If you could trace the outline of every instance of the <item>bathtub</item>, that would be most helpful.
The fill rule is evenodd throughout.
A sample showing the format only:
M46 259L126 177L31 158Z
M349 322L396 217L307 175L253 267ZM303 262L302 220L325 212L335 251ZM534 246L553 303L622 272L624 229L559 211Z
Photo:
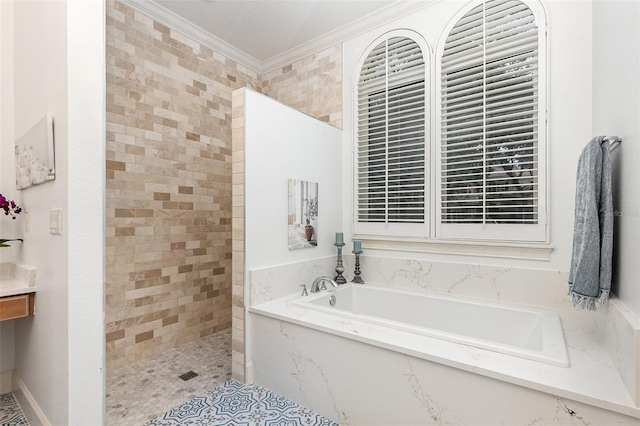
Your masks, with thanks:
M478 348L563 367L570 365L560 319L557 313L525 307L504 305L396 289L364 284L346 284L333 291L325 291L296 299L293 303L300 307L371 323L382 326Z

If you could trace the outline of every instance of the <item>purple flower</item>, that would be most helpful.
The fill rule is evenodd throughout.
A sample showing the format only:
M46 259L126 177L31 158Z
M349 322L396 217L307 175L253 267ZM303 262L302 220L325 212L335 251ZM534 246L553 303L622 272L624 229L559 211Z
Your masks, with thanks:
M9 200L0 193L0 209L4 210L5 215L9 216L13 219L15 219L17 214L21 213L22 208L16 204L14 200Z

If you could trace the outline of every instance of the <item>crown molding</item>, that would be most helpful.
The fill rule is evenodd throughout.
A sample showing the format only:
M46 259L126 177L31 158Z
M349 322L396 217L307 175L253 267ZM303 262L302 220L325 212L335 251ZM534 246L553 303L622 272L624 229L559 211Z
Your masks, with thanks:
M208 47L230 59L260 74L272 71L370 30L382 24L411 14L417 11L431 6L445 0L424 0L420 1L406 0L399 0L392 4L355 21L273 57L265 61L261 61L215 36L187 20L151 0L119 0L124 4Z
M230 59L254 71L259 74L263 72L261 62L249 55L187 20L151 0L119 0L124 4L179 32L188 37L208 47Z
M445 0L423 0L419 1L409 0L399 0L392 4L355 21L307 42L273 57L261 63L262 67L262 73L266 73L287 65L309 55L313 54L337 44L374 29L382 24L407 16L420 10L432 6Z

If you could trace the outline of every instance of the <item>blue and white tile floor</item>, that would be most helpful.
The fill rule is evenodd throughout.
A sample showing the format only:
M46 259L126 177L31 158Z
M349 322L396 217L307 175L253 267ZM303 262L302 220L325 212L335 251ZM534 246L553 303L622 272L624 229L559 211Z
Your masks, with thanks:
M255 384L244 384L232 379L201 396L196 397L156 418L146 422L145 426L204 425L249 426L295 426L299 425L310 426L337 426L339 425L267 389Z
M30 426L22 410L16 400L12 392L8 392L0 395L0 426Z

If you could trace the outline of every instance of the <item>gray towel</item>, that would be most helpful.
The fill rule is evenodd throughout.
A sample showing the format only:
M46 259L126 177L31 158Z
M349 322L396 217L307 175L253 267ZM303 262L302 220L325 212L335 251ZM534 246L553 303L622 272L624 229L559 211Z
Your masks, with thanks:
M584 149L578 161L575 206L575 220L572 258L569 277L569 290L572 306L583 309L596 310L595 302L604 303L609 295L611 283L613 243L613 212L611 182L611 169L609 147L608 143L602 144L604 137L600 136L591 140Z

